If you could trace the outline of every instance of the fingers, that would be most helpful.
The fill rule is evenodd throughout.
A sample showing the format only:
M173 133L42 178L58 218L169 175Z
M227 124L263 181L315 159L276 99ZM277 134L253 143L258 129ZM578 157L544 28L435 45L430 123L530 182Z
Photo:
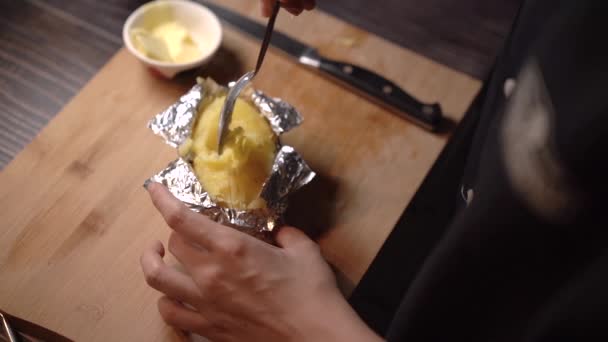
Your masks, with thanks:
M280 247L285 248L293 248L303 246L305 247L316 246L316 243L309 238L305 233L298 229L293 227L286 226L281 228L277 234L276 240Z
M285 7L285 11L286 10L290 13L296 16L300 15L303 11L303 9L298 7Z
M191 332L200 332L206 329L209 325L206 319L198 312L185 306L182 304L163 295L158 302L158 309L161 316L166 323L179 329Z
M191 270L204 264L207 256L208 258L208 251L205 250L186 241L184 237L178 233L172 232L169 239L168 246L170 252L175 256L178 261L186 267L186 269Z
M263 17L269 17L272 11L272 4L275 2L272 0L263 0L261 3L261 12Z
M282 7L293 15L297 15L301 14L305 10L310 10L314 9L316 2L315 0L276 0L281 2ZM270 16L275 0L262 0L261 5L261 11L263 16L266 17Z
M172 195L166 187L157 183L153 183L148 186L148 191L154 205L159 211L167 223L172 229L188 238L188 239L201 246L210 250L213 249L214 241L227 235L237 233L235 231L228 229L200 214L191 211L180 201Z
M152 251L158 254L161 258L164 257L165 253L165 250L163 245L160 241L156 240L157 241L154 241L152 245L146 250L151 251Z
M316 1L314 0L303 0L303 6L305 10L309 10L309 11L314 9L316 5Z
M161 243L157 241L144 251L140 259L141 266L147 283L153 288L177 300L192 304L196 303L200 301L200 292L192 279L186 275L165 264L162 258L164 254L164 249Z
M218 253L227 256L241 257L252 244L263 244L258 240L234 229L229 228L211 220L205 216L191 211L182 203L177 199L163 186L157 183L153 183L148 186L148 190L154 204L164 218L168 225L176 232L181 235L188 241L202 247L211 253Z
M303 7L302 0L282 0L282 7L289 12L294 15L298 15L302 13L303 9Z

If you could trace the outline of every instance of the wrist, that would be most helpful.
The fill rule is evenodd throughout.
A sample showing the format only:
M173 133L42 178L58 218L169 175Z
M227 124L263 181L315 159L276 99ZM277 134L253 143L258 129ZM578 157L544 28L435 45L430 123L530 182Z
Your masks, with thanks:
M370 328L367 325L359 316L346 300L341 296L342 301L341 302L342 306L340 316L337 322L333 327L333 333L327 341L338 341L361 342L378 342L384 340L379 336Z
M339 291L327 298L319 300L319 308L308 313L303 322L301 332L294 342L324 341L373 342L382 341L384 340L368 327L349 304Z

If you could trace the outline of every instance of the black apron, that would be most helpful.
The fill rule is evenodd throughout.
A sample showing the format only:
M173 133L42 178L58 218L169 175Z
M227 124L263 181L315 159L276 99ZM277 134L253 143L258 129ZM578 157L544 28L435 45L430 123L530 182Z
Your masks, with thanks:
M608 51L605 46L608 29L608 4L604 1L566 1L530 0L523 3L510 36L483 88L351 297L350 302L364 320L377 332L391 341L553 341L590 337L608 337L608 226L602 203L608 193L606 139L608 119Z

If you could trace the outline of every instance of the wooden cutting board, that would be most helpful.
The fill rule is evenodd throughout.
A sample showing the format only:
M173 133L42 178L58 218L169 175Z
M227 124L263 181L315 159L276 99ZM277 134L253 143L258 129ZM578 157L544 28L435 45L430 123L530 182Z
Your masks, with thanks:
M165 242L170 232L151 204L142 186L143 181L176 157L176 152L146 129L146 121L177 99L192 83L191 77L171 82L155 78L123 48L109 62L0 175L0 308L80 341L154 341L179 340L180 336L162 322L156 310L157 293L146 286L138 262L141 250L155 238ZM292 61L271 49L255 85L269 94L287 99L304 113L305 123L285 137L285 142L294 146L319 174L318 179L294 197L288 216L292 223L312 232L322 232L318 240L326 257L336 268L342 287L347 294L363 274L446 142L447 135L434 135L407 122ZM479 82L319 12L312 12L297 18L282 14L276 28L319 48L326 56L360 64L388 76L420 99L440 102L451 119L458 122L479 87ZM253 67L259 43L226 26L225 41L216 59L200 73L225 82ZM258 19L257 3L252 1L223 0L222 4Z

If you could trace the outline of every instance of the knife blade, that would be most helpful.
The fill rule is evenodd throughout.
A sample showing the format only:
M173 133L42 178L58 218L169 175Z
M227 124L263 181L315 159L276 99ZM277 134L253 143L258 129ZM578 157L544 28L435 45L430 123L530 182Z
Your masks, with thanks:
M9 323L17 341L46 341L67 342L71 342L72 340L41 326L9 314L1 310L0 311L4 319L4 322L8 327ZM1 333L0 337L2 337Z
M316 49L305 44L278 31L275 31L271 41L271 45L281 50L298 61L299 63L318 70L329 75L347 85L353 87L369 98L392 109L397 114L416 123L429 130L436 131L443 120L443 115L441 107L438 103L423 103L403 90L393 82L382 76L370 70L350 63L332 60L321 56ZM264 39L265 27L255 21L223 7L206 0L197 0L217 14L220 18L229 24L257 39Z

